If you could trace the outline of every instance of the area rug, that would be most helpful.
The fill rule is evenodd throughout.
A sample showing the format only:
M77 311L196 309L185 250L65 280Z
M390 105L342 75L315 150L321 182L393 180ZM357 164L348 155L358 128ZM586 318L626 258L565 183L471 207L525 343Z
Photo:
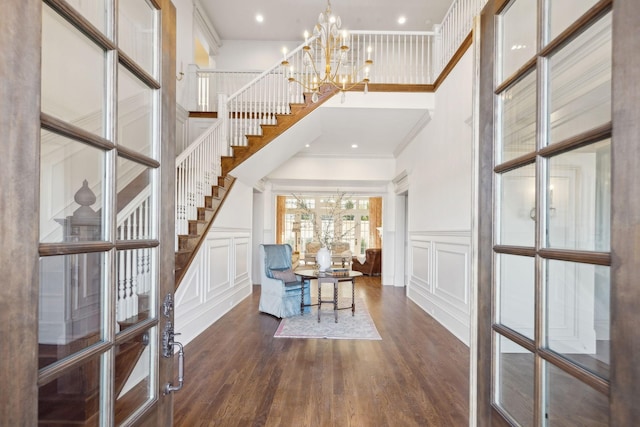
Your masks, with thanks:
M350 308L338 310L338 323L334 322L333 304L322 304L320 322L317 319L317 307L312 307L312 313L282 319L274 337L281 338L339 339L362 340L382 340L362 298L355 298L355 315L353 316Z

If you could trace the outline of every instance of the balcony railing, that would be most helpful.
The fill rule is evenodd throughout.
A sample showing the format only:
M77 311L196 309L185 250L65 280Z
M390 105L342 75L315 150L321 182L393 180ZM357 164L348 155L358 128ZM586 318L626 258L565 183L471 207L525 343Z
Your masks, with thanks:
M454 55L473 27L473 20L476 15L479 15L487 0L457 0L453 2L443 20L442 24L435 26L436 33L435 50L433 58L432 69L434 78L437 78Z
M370 71L371 83L420 84L432 83L433 77L431 69L433 47L435 34L431 32L375 32L355 31L350 33L348 43L350 47L345 63L362 64L369 55L375 63ZM287 71L278 63L265 72L206 70L193 67L189 70L189 81L193 82L190 87L192 103L189 107L191 111L217 111L218 94L226 94L229 98L229 102L233 102L234 94L241 99L241 103L254 105L263 101L270 106L291 102L302 102L303 91L296 87L287 85ZM313 76L309 73L304 74L303 57L303 44L287 55L286 59L293 69L297 79L308 84ZM364 76L364 69L356 69L352 77L353 81L360 81ZM371 53L366 51L371 46Z

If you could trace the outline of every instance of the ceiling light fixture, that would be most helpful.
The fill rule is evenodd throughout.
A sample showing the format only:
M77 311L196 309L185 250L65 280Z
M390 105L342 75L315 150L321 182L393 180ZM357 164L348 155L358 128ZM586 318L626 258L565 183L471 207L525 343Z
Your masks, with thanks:
M261 23L265 20L264 19L263 15L259 14L257 14L255 18L257 22Z
M403 16L402 16L398 18L398 23L401 24L401 25L406 23L406 18Z
M351 147L355 149L356 148L358 148L358 144L352 144Z
M313 37L309 39L309 33L305 31L305 44L303 48L303 65L305 69L295 77L293 66L290 67L286 57L286 49L283 50L284 58L281 64L285 69L285 74L290 84L297 83L307 90L312 92L312 102L318 102L320 89L324 85L330 85L338 89L342 92L341 102L345 101L345 92L360 84L364 84L364 93L368 93L369 71L373 62L371 58L371 47L367 47L367 58L359 68L348 58L349 44L349 36L346 30L340 32L341 18L332 14L330 0L328 0L325 12L320 13L318 21L313 30ZM358 72L364 70L364 78L357 80Z

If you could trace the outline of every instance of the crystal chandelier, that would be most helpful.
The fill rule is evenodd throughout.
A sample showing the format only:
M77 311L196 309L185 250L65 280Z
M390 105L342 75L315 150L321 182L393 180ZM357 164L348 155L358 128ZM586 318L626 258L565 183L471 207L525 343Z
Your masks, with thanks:
M367 47L367 58L358 68L353 61L353 57L349 59L349 35L346 30L340 32L341 18L332 14L330 0L328 0L327 9L319 15L318 21L313 30L313 36L309 39L309 33L305 30L302 63L304 70L296 72L286 59L286 48L283 52L285 57L281 64L285 69L285 74L290 84L296 83L300 85L307 91L312 92L312 102L318 102L320 88L324 85L330 85L341 91L343 103L345 98L345 92L360 84L364 84L364 93L368 93L369 74L370 68L373 63L371 56L371 47ZM357 81L357 75L362 72L364 77Z

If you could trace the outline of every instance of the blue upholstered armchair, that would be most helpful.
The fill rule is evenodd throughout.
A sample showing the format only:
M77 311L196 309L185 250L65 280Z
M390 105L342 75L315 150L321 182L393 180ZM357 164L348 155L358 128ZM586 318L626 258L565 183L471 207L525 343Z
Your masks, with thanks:
M301 292L304 291L304 305L310 304L310 287L308 282L303 282L292 270L292 248L289 244L273 245L260 245L261 291L259 310L265 313L271 314L279 318L289 317L300 314ZM310 312L310 307L305 307L305 313Z

